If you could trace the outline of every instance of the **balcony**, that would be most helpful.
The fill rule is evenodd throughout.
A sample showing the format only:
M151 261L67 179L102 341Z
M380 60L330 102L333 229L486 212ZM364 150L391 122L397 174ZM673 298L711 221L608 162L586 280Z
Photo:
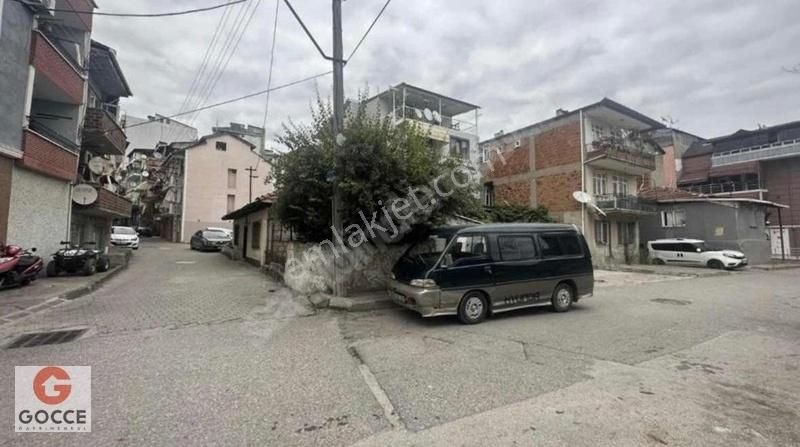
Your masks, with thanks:
M58 47L39 31L34 31L32 35L30 63L36 70L34 85L34 99L40 99L78 105L83 103L85 78L83 70L76 66Z
M760 191L762 189L758 181L730 181L732 182L711 183L699 185L683 186L679 189L695 193L711 195L718 194L732 194L756 191Z
M585 163L604 169L636 175L644 175L656 169L655 153L651 152L646 143L639 141L617 137L604 137L586 145L587 159Z
M596 195L595 200L596 206L608 215L639 215L655 213L657 209L655 205L647 201L643 201L638 196L624 195Z
M32 122L30 128L23 130L23 152L22 165L29 169L66 181L74 181L77 172L79 147L74 143L49 130L45 127Z
M120 156L125 154L125 150L128 144L124 131L109 112L100 108L87 108L84 122L82 146L95 154L112 155Z
M93 185L98 193L97 201L89 205L83 205L73 204L73 209L81 214L100 217L113 218L130 218L132 211L132 202L125 198L107 189L97 185Z
M758 161L779 159L800 156L800 139L792 139L768 144L732 150L713 154L711 159L712 163L712 167L717 167L740 163Z

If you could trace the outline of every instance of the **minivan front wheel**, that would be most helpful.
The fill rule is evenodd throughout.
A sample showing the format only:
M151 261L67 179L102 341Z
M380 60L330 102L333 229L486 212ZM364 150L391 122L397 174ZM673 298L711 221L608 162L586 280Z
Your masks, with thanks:
M484 320L488 312L488 302L484 295L478 292L470 292L462 298L461 302L458 309L458 316L461 322L465 324L475 324Z
M574 293L572 287L565 283L561 283L556 288L551 299L553 310L556 312L565 312L569 310L574 300Z

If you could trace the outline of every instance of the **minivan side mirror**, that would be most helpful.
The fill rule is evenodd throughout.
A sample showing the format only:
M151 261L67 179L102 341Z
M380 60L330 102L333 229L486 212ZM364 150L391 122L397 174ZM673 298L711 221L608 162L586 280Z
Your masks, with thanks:
M453 264L453 259L452 254L445 254L440 265L440 267L445 268L447 268Z

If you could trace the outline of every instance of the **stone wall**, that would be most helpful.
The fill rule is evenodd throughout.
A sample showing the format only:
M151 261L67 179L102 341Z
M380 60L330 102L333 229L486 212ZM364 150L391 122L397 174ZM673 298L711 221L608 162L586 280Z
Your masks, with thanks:
M366 243L354 249L348 249L349 253L337 258L337 276L341 275L348 296L363 292L384 289L393 265L406 249L408 245L376 245ZM324 293L332 293L334 286L334 255L330 249L322 248L319 244L295 242L289 242L286 246L286 260L283 273L283 279L286 285L296 291L303 294Z

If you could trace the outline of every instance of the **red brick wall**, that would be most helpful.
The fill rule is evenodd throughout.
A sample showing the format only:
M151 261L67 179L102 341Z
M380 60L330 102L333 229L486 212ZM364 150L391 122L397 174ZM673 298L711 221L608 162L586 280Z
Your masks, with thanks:
M10 201L11 179L12 174L13 160L0 155L0 242L5 242L7 234L7 227L9 212Z
M570 211L579 210L581 206L572 197L572 193L581 189L581 174L578 170L569 173L540 177L536 179L536 188L537 204L545 206L552 212ZM538 153L537 155L537 165L538 163Z
M104 188L98 186L98 197L97 202L92 205L104 210L113 212L113 213L130 217L132 209L132 203L128 200L111 192Z
M514 175L526 173L530 171L530 153L526 138L521 147L499 153L493 152L490 153L491 169L486 171L485 178L490 180Z
M550 130L545 131L535 136L535 166L537 170L557 166L580 162L581 158L580 135L580 126L579 122L575 122L566 124Z
M505 203L526 206L531 206L530 195L530 182L527 180L522 180L520 181L507 183L503 184L495 185L495 203L499 205Z
M679 183L697 181L696 179L702 179L699 181L704 181L708 179L708 174L711 168L711 154L682 158L682 171L679 179Z
M76 176L78 164L78 155L68 151L32 131L25 129L23 139L23 152L22 165L28 168L63 180L70 181L74 180Z
M35 31L32 36L32 41L30 62L37 69L37 76L43 76L65 93L73 104L81 104L83 101L83 92L84 80L73 68L43 36Z

